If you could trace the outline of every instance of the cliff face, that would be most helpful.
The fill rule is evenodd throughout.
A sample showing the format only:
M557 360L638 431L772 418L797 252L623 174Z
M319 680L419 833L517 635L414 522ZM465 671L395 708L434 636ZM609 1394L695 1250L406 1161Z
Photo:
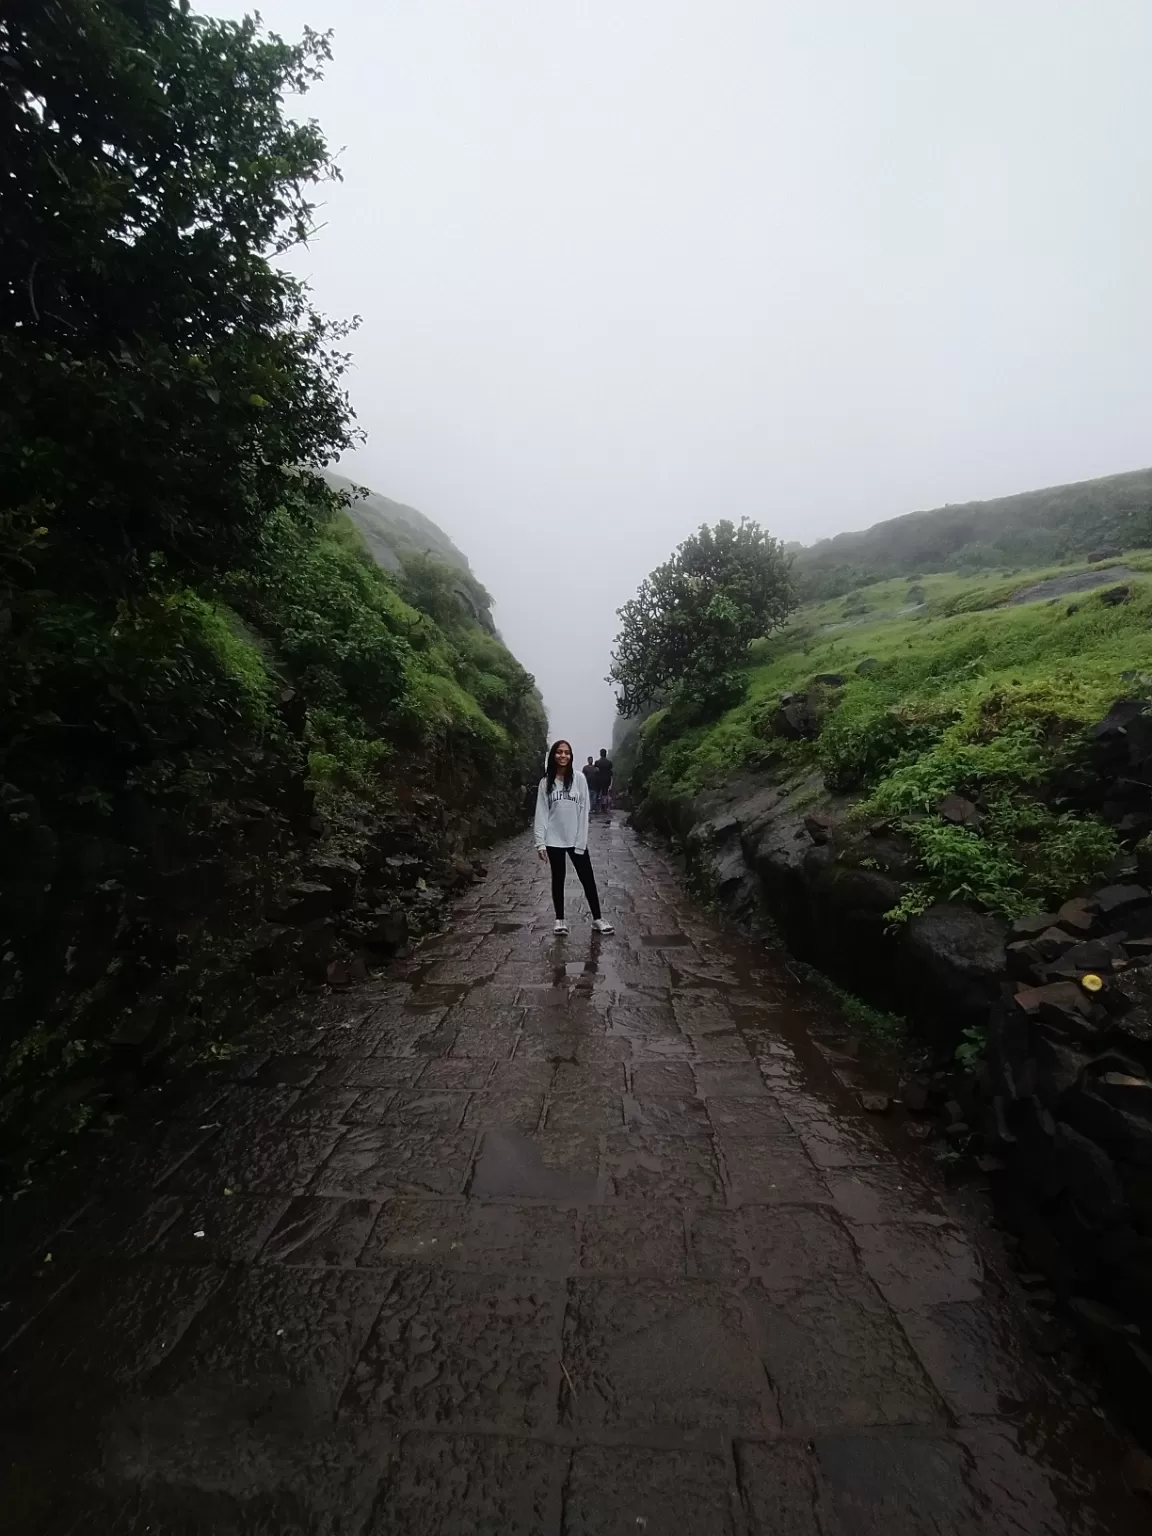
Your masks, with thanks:
M0 662L15 683L0 735L0 1153L11 1176L91 1122L120 1113L146 1082L226 1041L297 987L338 984L384 960L432 925L445 893L472 880L481 847L519 821L522 779L533 774L544 750L544 712L532 680L495 636L489 599L462 555L428 518L374 495L347 508L315 487L273 516L250 560L199 587L155 588L136 602L103 603L84 589L84 572L64 559L42 561L35 586L0 593Z

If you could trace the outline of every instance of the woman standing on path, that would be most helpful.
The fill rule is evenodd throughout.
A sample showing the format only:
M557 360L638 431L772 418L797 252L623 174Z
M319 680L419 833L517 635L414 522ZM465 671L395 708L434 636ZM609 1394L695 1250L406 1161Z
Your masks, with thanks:
M570 932L564 914L564 893L567 859L571 859L581 883L593 917L593 931L601 933L611 933L614 927L602 917L595 880L587 847L589 820L589 787L583 773L574 773L572 748L566 740L558 740L550 747L545 777L540 780L535 817L535 838L538 856L550 863L556 935Z

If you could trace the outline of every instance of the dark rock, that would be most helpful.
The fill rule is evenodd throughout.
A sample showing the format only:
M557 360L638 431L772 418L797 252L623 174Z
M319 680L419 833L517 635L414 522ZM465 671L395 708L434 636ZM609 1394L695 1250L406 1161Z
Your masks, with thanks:
M1018 941L1007 944L1005 953L1008 972L1015 980L1038 984L1040 980L1036 969L1043 963L1042 958L1034 944L1027 941Z
M1079 1328L1089 1337L1100 1355L1113 1387L1120 1393L1135 1426L1146 1437L1152 1427L1152 1358L1141 1342L1139 1329L1113 1309L1093 1299L1075 1296L1069 1305Z
M1090 1011L1090 1002L1080 987L1069 981L1057 981L1038 987L1021 989L1016 993L1014 1001L1017 1008L1028 1014L1038 1014L1042 1006L1049 1005L1059 1010L1069 1009L1087 1018Z
M1050 928L1056 920L1052 914L1036 914L1015 919L1009 927L1009 938L1013 941L1027 941L1035 938Z
M326 970L326 978L330 986L335 990L346 990L365 981L368 975L366 963L362 957L358 956L349 959L338 959L329 963Z
M396 905L390 908L377 910L370 921L362 936L364 943L371 949L393 954L407 945L409 936L409 927L407 915L403 907Z
M1129 726L1147 710L1147 701L1129 699L1115 701L1105 716L1089 732L1090 737L1097 741L1107 741L1126 737Z
M1034 1035L1056 1040L1057 1042L1091 1050L1097 1048L1101 1021L1096 1016L1090 1005L1086 1011L1067 1004L1044 1001L1033 1016L1032 1031ZM1028 1062L1025 1067L1035 1064Z
M1059 1124L1056 1129L1049 1187L1054 1191L1065 1188L1071 1193L1081 1213L1095 1226L1107 1226L1121 1217L1125 1208L1124 1193L1113 1161L1096 1142L1067 1124Z
M858 675L865 676L869 675L877 670L880 665L878 659L870 657L866 657L857 664L855 670Z
M882 1115L888 1113L891 1107L891 1100L888 1095L878 1092L864 1091L859 1094L859 1101L862 1108L869 1113Z
M987 1008L995 997L1004 963L1005 925L1001 920L960 905L939 904L909 921L903 944L910 982L932 997L936 1009L946 999L951 1017L961 1028L986 1022Z
M1056 920L1059 927L1073 935L1089 936L1097 926L1097 917L1090 907L1087 898L1075 898L1064 903L1060 908Z
M325 917L331 912L336 904L333 892L328 885L310 881L298 881L281 888L269 906L269 916L273 921L296 926L303 926Z
M1053 1118L1036 1097L1021 1100L1016 1109L1013 1128L1016 1138L1015 1167L1026 1185L1038 1186L1048 1175L1054 1151L1056 1128Z
M1131 884L1118 884L1102 888L1095 892L1088 904L1092 911L1106 918L1112 919L1123 916L1129 910L1152 902L1152 895L1144 887Z
M841 688L844 684L845 680L842 674L830 672L816 675L813 679L814 683L833 688Z
M1143 1073L1133 1072L1106 1071L1102 1073L1094 1073L1092 1079L1094 1092L1110 1104L1147 1121L1152 1125L1152 1083Z
M1152 1121L1132 1113L1109 1102L1097 1092L1083 1086L1074 1094L1069 1096L1062 1110L1068 1121L1111 1151L1113 1155L1141 1168L1152 1167Z
M1105 940L1089 940L1074 944L1059 955L1055 968L1061 975L1076 976L1090 973L1099 974L1111 971L1115 959L1120 950L1119 942L1110 943Z
M921 1079L913 1078L901 1085L902 1102L909 1113L916 1115L925 1114L931 1110L932 1093L928 1085Z
M812 813L804 817L804 825L813 842L818 845L823 845L829 842L836 825L834 818L826 813Z
M1036 1094L1047 1109L1054 1110L1064 1096L1075 1087L1088 1061L1087 1056L1081 1050L1038 1033L1033 1043L1033 1053L1036 1064Z
M263 921L253 933L250 951L250 962L256 974L267 976L293 968L300 948L300 937L298 929Z
M1043 931L1033 942L1033 947L1044 962L1054 961L1064 956L1080 942L1076 936L1058 927L1051 927Z
M977 829L982 825L983 817L974 803L960 795L952 794L941 800L937 807L938 814L950 824Z
M1131 586L1122 585L1103 591L1100 595L1100 601L1107 606L1116 606L1124 604L1130 601L1133 596Z
M303 871L306 881L327 887L333 894L333 909L347 907L353 899L362 873L361 865L353 860L336 854L331 854L311 860Z
M815 738L819 734L820 726L819 714L813 702L804 694L796 695L790 694L782 696L780 705L771 717L772 729L777 735L794 740Z

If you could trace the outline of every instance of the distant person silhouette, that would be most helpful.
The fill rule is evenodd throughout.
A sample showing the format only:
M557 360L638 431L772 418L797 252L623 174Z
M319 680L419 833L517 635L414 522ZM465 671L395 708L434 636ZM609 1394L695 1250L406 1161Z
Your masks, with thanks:
M612 804L612 790L614 775L613 764L607 753L607 749L600 749L599 760L595 766L597 770L598 804L598 809L605 811L610 811Z
M564 891L567 862L571 858L593 916L593 932L612 933L613 925L602 917L595 879L587 849L589 821L589 788L583 774L574 774L572 749L568 742L560 739L549 750L545 776L540 780L535 818L535 840L538 856L550 863L552 895L555 914L554 933L565 936L570 930L565 917Z
M598 771L593 759L590 755L581 771L587 783L591 807L595 808L598 796Z

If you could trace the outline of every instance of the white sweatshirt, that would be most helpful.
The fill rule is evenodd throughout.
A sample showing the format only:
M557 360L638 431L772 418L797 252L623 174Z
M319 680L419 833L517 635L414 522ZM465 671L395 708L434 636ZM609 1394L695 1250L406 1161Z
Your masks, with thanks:
M551 796L547 793L547 778L542 778L539 785L534 828L537 849L545 847L571 848L580 853L586 852L589 826L589 791L587 781L582 772L574 769L571 788L566 788L561 777L555 780Z

